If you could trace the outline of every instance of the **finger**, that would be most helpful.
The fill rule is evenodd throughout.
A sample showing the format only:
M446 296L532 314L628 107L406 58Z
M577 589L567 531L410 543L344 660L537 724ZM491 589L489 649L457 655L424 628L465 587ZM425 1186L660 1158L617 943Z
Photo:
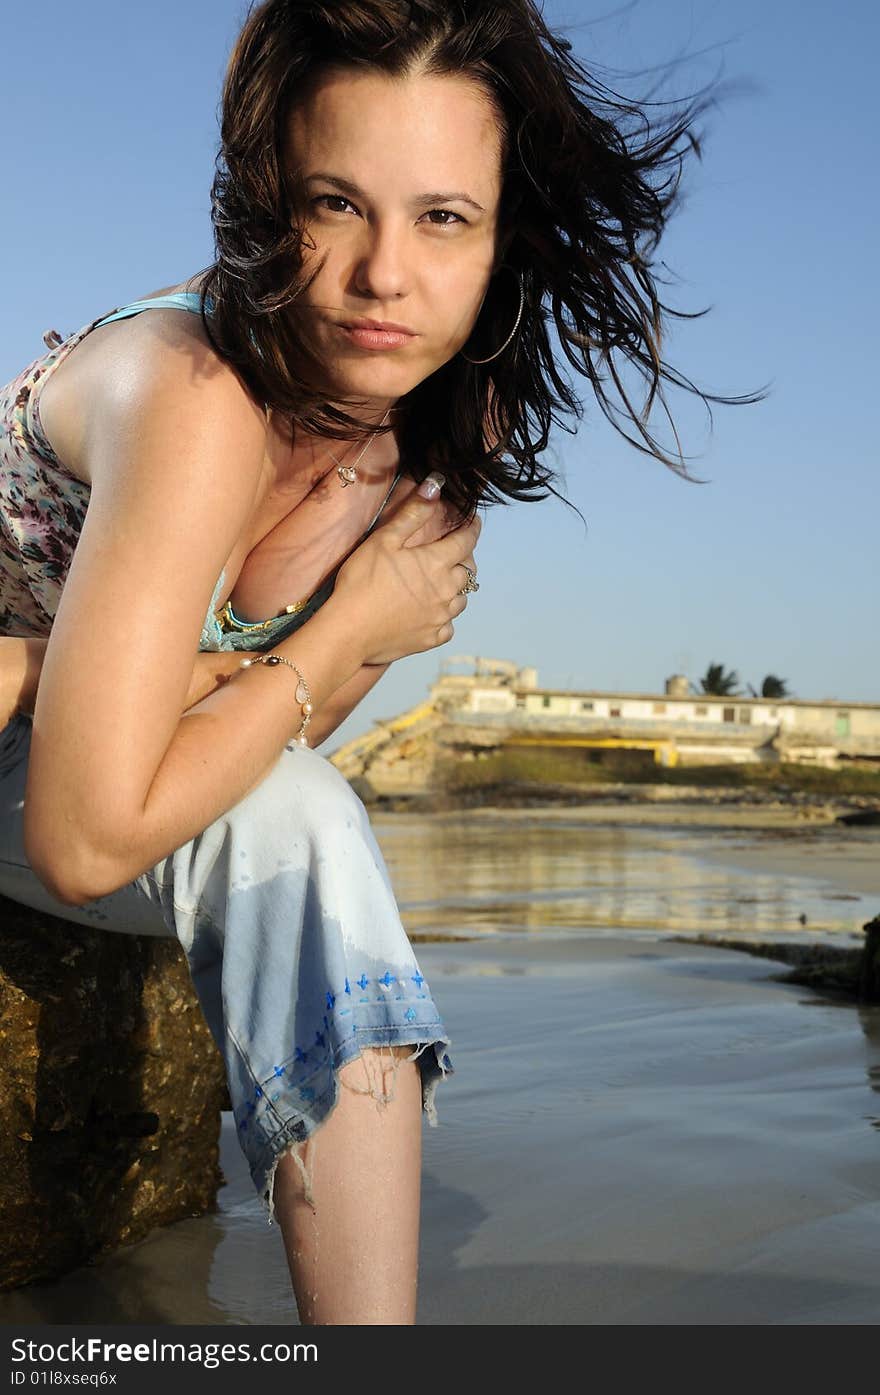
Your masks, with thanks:
M444 536L424 546L435 549L435 557L442 563L452 566L472 556L482 525L478 515L469 525L462 525Z
M385 538L402 544L433 517L439 505L440 493L445 477L438 472L432 472L403 502L387 520L379 524L375 531L382 533ZM436 492L426 497L424 491L436 486Z

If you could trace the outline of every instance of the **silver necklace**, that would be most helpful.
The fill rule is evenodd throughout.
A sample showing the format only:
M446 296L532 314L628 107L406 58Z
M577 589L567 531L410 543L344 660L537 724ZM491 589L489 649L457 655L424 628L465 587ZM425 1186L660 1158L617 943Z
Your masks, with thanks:
M343 488L357 480L357 466L375 440L375 435L371 435L352 464L342 464L332 451L328 452L337 466L337 472ZM384 425L390 413L389 408L379 425Z

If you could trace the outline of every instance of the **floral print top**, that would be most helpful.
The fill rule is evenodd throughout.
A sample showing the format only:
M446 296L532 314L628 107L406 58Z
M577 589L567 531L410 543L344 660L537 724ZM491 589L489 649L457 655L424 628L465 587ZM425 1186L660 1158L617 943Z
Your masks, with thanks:
M41 388L57 366L95 328L113 318L122 318L157 305L197 311L200 298L197 293L179 293L131 303L93 321L64 339L53 329L42 336L49 351L33 361L0 391L0 635L44 637L50 633L88 507L90 487L70 472L55 454L42 429L39 404ZM199 650L269 649L308 620L332 592L336 574L344 558L313 595L295 611L252 623L239 621L229 604L216 614L226 572L220 574L204 621ZM373 530L402 472L398 471L377 513L363 537Z

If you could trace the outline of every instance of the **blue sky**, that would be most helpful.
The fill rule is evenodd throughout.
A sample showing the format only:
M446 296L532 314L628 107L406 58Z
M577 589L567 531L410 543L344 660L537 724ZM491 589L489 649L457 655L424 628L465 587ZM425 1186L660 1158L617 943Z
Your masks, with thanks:
M618 439L588 396L578 433L555 431L549 452L563 489L588 522L556 500L490 509L477 550L481 585L447 646L397 662L325 750L422 699L443 658L462 652L534 664L544 685L658 693L673 671L698 679L711 661L723 662L757 687L768 671L786 678L797 697L880 701L877 631L877 427L868 410L875 396L877 303L876 60L880 35L877 7L857 0L836 7L814 0L644 0L609 10L577 0L545 0L545 19L571 37L581 58L605 65L608 83L689 54L665 91L681 97L720 72L743 88L710 117L704 164L691 166L684 200L659 250L675 278L665 297L684 310L714 306L704 319L674 327L666 352L674 365L707 389L735 394L771 381L770 399L753 407L717 408L711 437L700 405L681 392L671 397L693 472L711 482L691 485ZM15 59L6 65L0 99L8 162L0 245L4 272L0 380L6 381L41 352L45 328L69 333L103 311L196 271L212 259L209 205L221 81L228 51L246 11L238 0L155 0L148 8L88 0L74 6L48 1L16 12Z

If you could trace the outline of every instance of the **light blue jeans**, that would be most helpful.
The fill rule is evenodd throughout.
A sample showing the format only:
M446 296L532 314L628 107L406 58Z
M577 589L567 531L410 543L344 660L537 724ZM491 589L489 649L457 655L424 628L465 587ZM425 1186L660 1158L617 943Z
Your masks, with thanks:
M272 1225L274 1174L279 1158L313 1133L336 1105L339 1070L365 1047L412 1044L421 1073L423 1110L432 1126L438 1123L434 1098L438 1082L453 1071L445 1028L402 924L388 873L363 804L342 775L326 758L307 747L289 744L259 785L200 834L118 891L78 907L56 901L35 874L24 855L22 831L25 787L32 721L19 715L0 732L0 895L75 923L115 932L176 937L182 945L204 1016L224 1059L238 1137L260 1200ZM297 1156L310 1201L311 1181ZM401 1058L391 1053L395 1074Z

